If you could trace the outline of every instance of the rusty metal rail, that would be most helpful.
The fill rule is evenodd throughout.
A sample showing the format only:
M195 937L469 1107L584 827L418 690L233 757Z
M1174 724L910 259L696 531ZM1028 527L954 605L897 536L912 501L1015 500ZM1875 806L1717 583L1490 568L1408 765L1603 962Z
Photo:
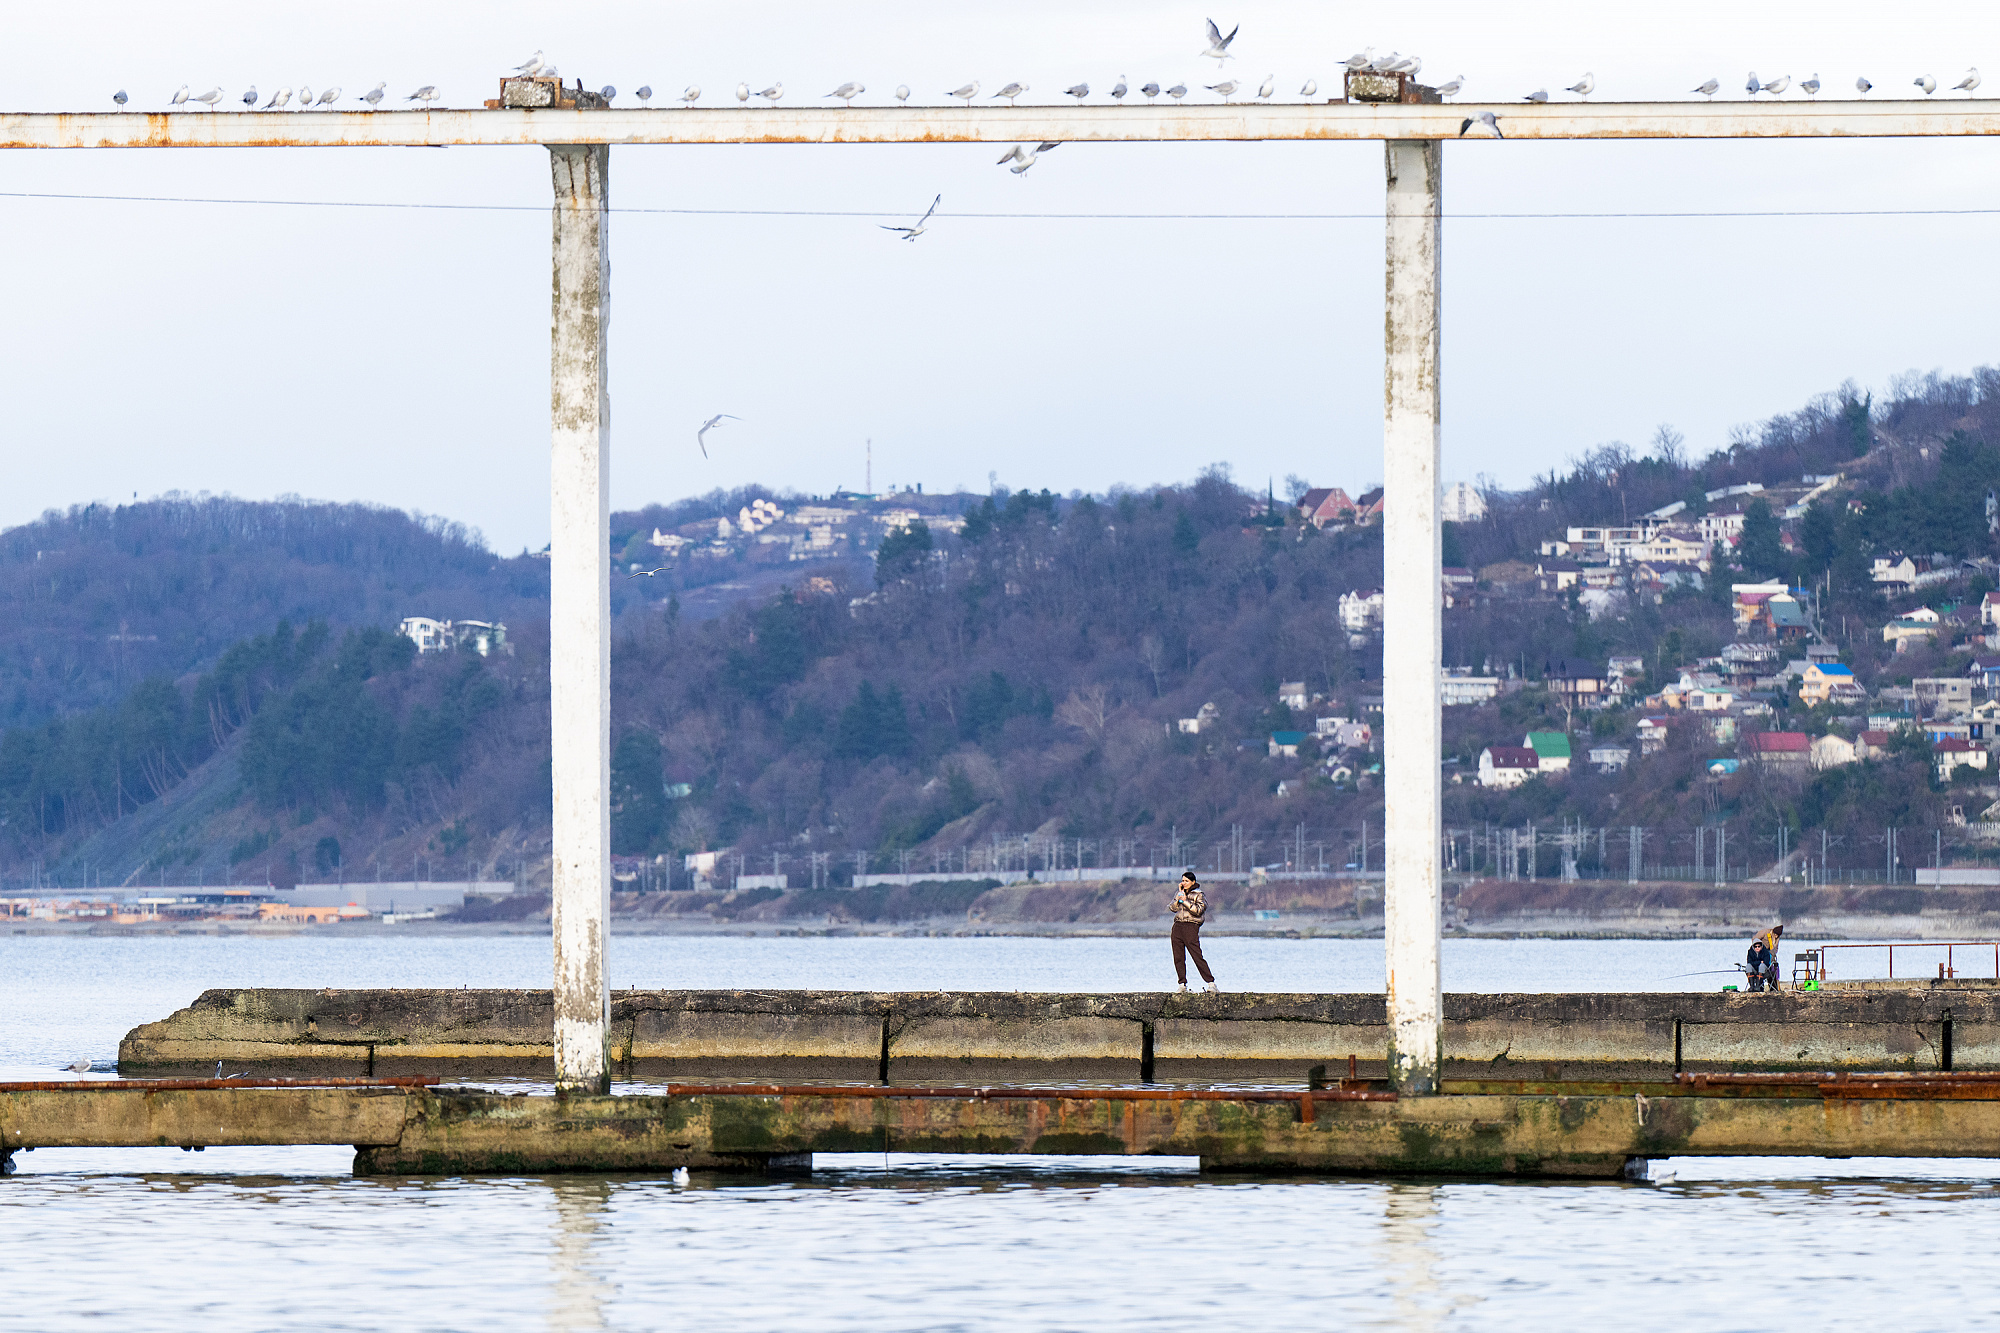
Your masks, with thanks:
M1049 1100L1281 1102L1295 1104L1306 1098L1318 1101L1396 1101L1396 1092L1377 1090L1078 1087L907 1087L868 1085L810 1085L669 1083L661 1085L666 1096L700 1096L811 1097L881 1099L936 1099L972 1101Z
M229 1090L267 1088L308 1088L435 1087L443 1081L437 1076L402 1076L377 1078L360 1077L223 1079L92 1080L88 1079L0 1083L0 1093L16 1092L131 1091L149 1092Z

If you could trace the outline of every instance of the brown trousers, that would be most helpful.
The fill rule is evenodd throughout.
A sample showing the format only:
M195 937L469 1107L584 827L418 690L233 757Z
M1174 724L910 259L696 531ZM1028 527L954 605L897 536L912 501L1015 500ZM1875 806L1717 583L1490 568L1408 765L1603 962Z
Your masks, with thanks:
M1213 983L1215 979L1203 956L1199 938L1200 923L1190 922L1174 922L1171 932L1171 945L1175 969L1179 983L1184 985L1187 979L1186 956L1191 954L1203 982Z

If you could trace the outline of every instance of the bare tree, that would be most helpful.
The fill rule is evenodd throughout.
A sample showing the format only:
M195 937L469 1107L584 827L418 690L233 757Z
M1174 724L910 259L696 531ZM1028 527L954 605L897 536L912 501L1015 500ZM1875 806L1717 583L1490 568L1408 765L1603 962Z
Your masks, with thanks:
M1164 645L1156 634L1147 633L1141 637L1139 644L1139 654L1141 662L1146 666L1153 678L1156 698L1162 694L1162 677L1165 660Z
M1058 722L1082 731L1094 738L1102 735L1107 715L1107 691L1102 684L1094 684L1079 691L1074 691L1056 708L1055 715Z

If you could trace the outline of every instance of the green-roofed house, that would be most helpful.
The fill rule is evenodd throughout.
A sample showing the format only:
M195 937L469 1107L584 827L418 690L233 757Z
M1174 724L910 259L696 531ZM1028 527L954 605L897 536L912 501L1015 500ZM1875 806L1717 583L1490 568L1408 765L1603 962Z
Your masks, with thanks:
M1538 770L1543 773L1560 772L1569 769L1572 756L1571 744L1567 734L1559 732L1529 732L1522 745L1534 751L1538 760Z

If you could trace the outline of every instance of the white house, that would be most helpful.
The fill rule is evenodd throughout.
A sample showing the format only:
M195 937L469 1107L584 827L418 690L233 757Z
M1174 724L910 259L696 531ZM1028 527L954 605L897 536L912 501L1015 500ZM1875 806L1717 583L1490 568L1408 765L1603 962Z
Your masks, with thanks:
M435 620L427 617L414 616L405 618L399 624L398 633L413 640L420 654L449 650L452 646L451 622Z
M1445 707L1475 705L1495 699L1501 691L1501 680L1496 676L1479 676L1447 670L1440 679L1440 704Z
M1308 706L1308 696L1306 684L1302 681L1281 683L1278 692L1279 702L1290 709L1302 710Z
M1830 733L1812 740L1809 755L1811 766L1818 771L1854 763L1857 758L1856 748L1853 742L1836 734Z
M1515 787L1540 773L1539 758L1534 749L1525 747L1493 746L1482 750L1479 760L1478 781L1481 786L1508 788Z
M1440 499L1439 517L1441 521L1463 523L1483 521L1487 511L1486 503L1482 495L1468 483L1461 481L1446 489Z
M1383 591L1379 589L1357 590L1339 596L1338 611L1341 624L1351 633L1364 633L1381 628L1383 613Z
M1198 734L1213 727L1219 718L1219 710L1211 701L1201 706L1195 717L1178 719L1178 730L1185 734Z

